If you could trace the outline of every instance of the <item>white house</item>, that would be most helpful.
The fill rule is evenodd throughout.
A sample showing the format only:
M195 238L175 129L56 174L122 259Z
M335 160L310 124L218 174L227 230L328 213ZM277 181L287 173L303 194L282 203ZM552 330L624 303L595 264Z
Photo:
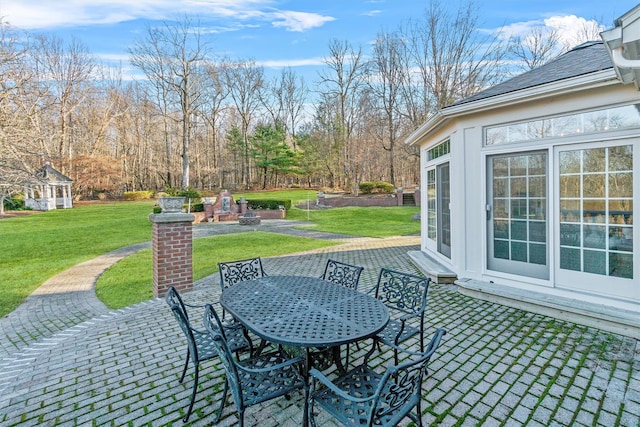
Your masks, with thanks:
M602 41L585 43L546 64L444 108L407 138L406 143L419 145L421 158L421 252L410 254L422 269L436 279L450 278L467 294L585 323L640 338L640 227L633 222L633 206L640 206L640 41L640 5L616 20L616 28L602 33Z

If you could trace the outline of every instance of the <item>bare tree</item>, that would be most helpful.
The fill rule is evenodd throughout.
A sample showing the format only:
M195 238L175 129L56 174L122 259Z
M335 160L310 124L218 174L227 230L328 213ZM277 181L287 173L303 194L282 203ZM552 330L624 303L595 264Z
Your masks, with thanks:
M510 46L510 51L513 56L523 64L519 67L524 71L531 70L540 66L547 62L561 52L562 48L558 31L547 27L543 28L539 27L531 30L528 34L523 37L517 37L512 40Z
M296 142L295 137L297 128L304 112L304 108L309 92L304 80L302 77L298 77L295 72L290 68L286 68L281 71L280 76L275 78L268 87L270 94L271 103L265 100L265 106L269 112L274 123L282 123L287 133L291 138L292 145L294 150L296 149Z
M191 20L187 17L172 24L166 22L160 27L148 27L146 39L138 42L129 50L132 64L144 72L147 77L155 86L162 111L168 113L169 109L177 111L179 121L181 125L182 157L182 178L181 185L183 189L189 186L190 173L189 152L191 133L191 120L195 113L195 108L199 94L196 83L207 53L207 45L202 41L199 26L193 26Z
M347 179L346 187L357 190L357 184L353 178L353 172L358 165L353 158L353 148L351 144L351 136L355 123L358 119L357 115L360 92L364 83L365 62L363 58L362 50L353 48L348 41L341 41L334 39L329 43L329 55L323 60L328 70L320 73L319 87L328 101L322 104L323 109L333 107L336 119L334 125L335 140L342 152L341 162L344 175Z
M225 68L225 76L226 84L229 90L229 94L241 119L241 124L240 128L243 147L243 160L241 180L243 185L247 187L252 181L250 157L250 145L249 136L250 128L255 119L264 98L265 83L264 76L264 69L256 64L254 60L244 60L246 61L228 62Z
M503 78L501 64L507 52L507 47L502 45L496 35L482 35L478 30L478 7L472 0L462 5L453 15L437 0L433 0L426 11L424 18L409 25L406 37L409 40L413 59L421 75L420 81L424 83L432 100L429 104L430 108L440 109L458 100L469 96L495 83Z
M385 151L387 151L389 156L388 164L390 176L389 181L395 185L396 181L395 167L396 145L401 127L402 117L400 113L402 88L406 81L406 75L411 71L403 67L406 62L404 57L406 51L402 37L396 34L380 32L377 37L373 46L372 58L369 65L368 87L371 94L368 98L372 103L372 107L379 113L384 127L380 134L380 141Z
M70 161L74 154L71 124L74 111L86 102L86 96L90 91L89 82L92 77L96 64L87 47L77 39L73 38L67 46L61 38L39 35L34 51L34 56L40 75L41 83L48 87L48 93L51 98L52 106L57 113L56 125L57 149L55 153L60 160L66 158Z
M34 179L35 170L42 165L42 161L48 157L45 144L41 141L43 128L41 124L48 105L49 86L43 86L39 80L33 60L33 46L29 35L18 32L0 19L0 215L4 210L4 198L21 192L25 183Z

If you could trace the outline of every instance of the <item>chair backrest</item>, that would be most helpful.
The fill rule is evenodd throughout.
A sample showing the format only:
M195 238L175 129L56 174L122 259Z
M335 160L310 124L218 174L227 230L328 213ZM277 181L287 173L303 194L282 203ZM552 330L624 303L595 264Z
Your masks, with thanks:
M391 308L408 314L419 313L426 305L426 301L430 278L415 275L385 268L381 268L375 290L375 297Z
M364 268L360 266L352 265L330 259L327 262L323 275L320 277L324 280L352 289L357 289L360 276Z
M194 363L196 363L198 359L198 351L195 339L184 302L175 288L171 286L166 294L165 299L184 334L187 340L190 355Z
M394 366L389 367L378 384L375 394L375 398L368 419L368 426L378 425L389 426L396 426L418 403L422 394L422 382L427 370L428 362L438 347L442 338L447 332L443 329L438 329L432 338L424 353L405 352L413 355L410 360ZM404 352L399 348L400 353Z
M265 276L261 260L259 257L254 258L229 262L222 262L218 263L221 287L223 291L227 288L243 281L256 279Z
M241 408L243 404L241 387L237 369L231 352L227 342L226 337L222 323L218 315L211 304L205 305L204 324L206 329L212 338L214 346L225 370L227 380L236 404L236 408Z

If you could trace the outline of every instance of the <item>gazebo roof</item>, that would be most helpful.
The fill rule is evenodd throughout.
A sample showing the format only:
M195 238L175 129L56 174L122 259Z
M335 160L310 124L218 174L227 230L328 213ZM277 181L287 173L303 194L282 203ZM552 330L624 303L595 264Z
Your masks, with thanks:
M73 180L52 167L50 163L46 162L44 166L36 171L35 175L40 182L53 183L69 183Z

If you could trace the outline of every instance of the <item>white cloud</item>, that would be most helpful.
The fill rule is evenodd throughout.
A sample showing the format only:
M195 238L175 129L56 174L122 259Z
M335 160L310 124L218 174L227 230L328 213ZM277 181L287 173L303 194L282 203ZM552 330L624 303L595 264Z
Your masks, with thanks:
M501 38L507 39L511 37L519 37L523 38L530 33L533 29L538 28L558 31L557 32L560 42L565 45L571 46L575 45L577 41L581 40L585 32L585 29L589 29L593 28L602 31L606 28L593 19L589 20L573 15L554 15L542 20L535 20L513 23L502 28L501 34Z
M595 29L601 32L606 28L595 20L588 20L584 18L573 15L568 15L566 16L553 16L544 20L545 25L550 28L555 29L558 33L561 43L568 46L574 46L580 41L586 30Z
M379 14L382 13L382 10L371 10L369 11L364 13L361 15L368 16L374 16Z
M105 0L68 0L55 2L50 0L0 0L0 16L15 27L31 30L100 24L113 24L138 19L170 20L185 14L196 15L202 19L216 19L234 20L243 25L257 25L261 22L270 22L276 27L282 27L289 31L302 31L321 26L335 18L314 13L277 9L273 7L274 0ZM217 28L223 28L219 23Z
M283 27L289 31L301 32L313 28L322 26L327 22L335 20L335 18L314 13L287 11L278 11L273 13L275 19L272 23L274 27Z
M264 67L269 68L301 67L306 66L320 66L325 64L324 60L321 56L317 58L297 59L269 60L263 61L258 61L257 64Z

